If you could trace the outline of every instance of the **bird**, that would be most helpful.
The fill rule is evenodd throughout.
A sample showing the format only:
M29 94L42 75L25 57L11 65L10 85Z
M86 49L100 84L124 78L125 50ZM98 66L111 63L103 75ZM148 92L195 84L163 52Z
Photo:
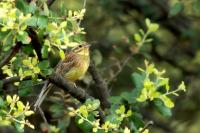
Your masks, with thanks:
M70 52L66 52L65 54L65 58L58 63L54 70L56 74L61 74L61 76L63 76L66 81L73 82L75 85L75 81L81 79L85 74L86 73L90 63L90 54L89 49L90 45L85 43L81 44L80 44L72 49ZM44 85L34 105L35 109L40 108L40 106L42 103L44 99L53 86L53 84L51 84L49 80L47 80Z

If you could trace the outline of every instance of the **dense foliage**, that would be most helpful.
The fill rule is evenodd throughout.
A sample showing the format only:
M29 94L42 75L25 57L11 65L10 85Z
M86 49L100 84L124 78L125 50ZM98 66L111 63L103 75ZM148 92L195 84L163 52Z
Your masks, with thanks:
M11 126L18 132L25 132L34 131L62 133L67 132L100 132L145 133L152 132L149 127L155 122L157 127L157 119L169 119L172 115L172 110L176 105L172 96L179 96L179 92L186 91L185 84L180 77L195 74L194 68L184 68L188 62L183 59L185 57L178 53L169 58L166 53L171 51L169 43L179 43L178 36L186 46L188 41L193 40L194 47L198 47L199 38L194 35L195 29L185 29L180 25L176 25L179 19L184 18L183 14L189 12L185 3L181 2L170 1L171 6L167 9L156 0L149 1L145 0L131 2L126 0L108 1L103 0L97 1L84 1L83 4L76 1L70 2L73 6L69 4L65 7L66 1L62 2L58 1L51 5L55 1L47 0L32 1L18 0L2 0L0 3L0 101L0 126ZM45 100L41 110L33 110L32 107L44 83L52 74L57 63L65 58L65 52L70 50L83 42L91 43L91 64L89 71L81 81L77 82L75 87L82 92L77 92L76 97L68 90L59 87L54 89ZM191 14L198 17L199 11L199 0L190 3L193 11ZM192 63L198 65L199 61L198 50ZM163 12L159 13L156 5L161 7ZM90 96L78 98L80 93ZM162 22L165 17L170 18L166 23ZM183 75L175 70L179 68ZM169 64L165 64L159 61L167 62ZM170 64L175 68L171 68ZM168 77L172 77L171 81ZM167 130L171 131L167 126ZM178 47L173 46L174 49Z

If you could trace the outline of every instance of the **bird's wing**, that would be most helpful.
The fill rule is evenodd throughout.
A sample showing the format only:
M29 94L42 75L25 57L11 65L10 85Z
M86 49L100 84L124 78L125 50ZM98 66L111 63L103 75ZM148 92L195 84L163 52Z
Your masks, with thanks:
M64 74L68 72L73 66L74 68L75 63L77 59L75 58L77 58L75 54L72 53L68 55L67 54L66 58L57 65L56 72L58 74Z

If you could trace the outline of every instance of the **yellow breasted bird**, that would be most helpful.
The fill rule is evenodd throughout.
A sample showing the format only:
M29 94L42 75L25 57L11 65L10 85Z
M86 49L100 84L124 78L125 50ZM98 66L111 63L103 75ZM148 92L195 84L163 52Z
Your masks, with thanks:
M68 81L74 82L79 79L83 77L85 74L89 66L90 61L89 50L89 46L91 45L85 44L81 44L74 48L68 53L65 54L65 58L61 61L58 64L55 69L55 73L60 74ZM34 108L40 107L40 106L50 89L52 88L53 84L50 84L49 81L47 81L42 89L36 102L34 106L36 107Z

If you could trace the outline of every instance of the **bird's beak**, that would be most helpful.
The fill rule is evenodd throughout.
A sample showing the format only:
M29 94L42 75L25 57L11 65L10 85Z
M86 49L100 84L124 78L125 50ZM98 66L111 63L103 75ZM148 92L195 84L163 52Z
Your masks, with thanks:
M88 48L92 45L89 44L84 45L85 48Z

